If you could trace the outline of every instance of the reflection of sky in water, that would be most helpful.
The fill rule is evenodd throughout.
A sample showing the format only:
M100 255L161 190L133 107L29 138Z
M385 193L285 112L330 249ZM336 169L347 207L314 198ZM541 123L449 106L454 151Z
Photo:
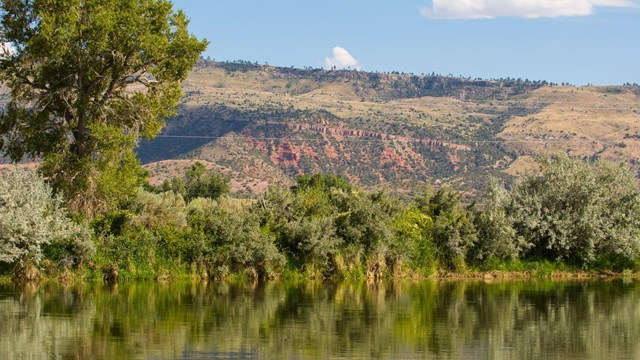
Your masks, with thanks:
M67 288L47 286L16 291L11 287L0 287L0 358L157 359L318 359L332 358L367 359L371 358L434 359L631 359L640 357L640 283L606 282L558 283L539 281L488 284L480 282L350 283L323 283L244 285L193 283L154 284L132 283L111 288L96 284Z

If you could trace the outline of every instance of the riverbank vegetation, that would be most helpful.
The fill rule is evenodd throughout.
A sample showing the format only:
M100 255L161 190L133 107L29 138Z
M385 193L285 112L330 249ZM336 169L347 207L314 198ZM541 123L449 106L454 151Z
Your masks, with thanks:
M42 177L18 170L1 176L2 210L0 216L3 272L15 271L16 277L30 279L38 273L61 278L118 276L122 279L162 279L192 277L221 279L238 276L259 279L286 277L323 279L336 278L344 279L435 276L450 273L472 274L477 271L509 271L547 276L554 271L634 271L638 269L640 254L640 192L635 177L626 167L603 161L589 162L559 154L539 159L540 170L516 181L508 188L494 180L477 203L470 203L459 193L447 187L429 188L414 197L398 197L382 191L372 192L362 190L340 175L301 175L291 188L272 188L256 199L238 199L229 194L228 179L196 163L182 178L167 182L160 187L145 186L116 209L90 219L78 213L69 216Z

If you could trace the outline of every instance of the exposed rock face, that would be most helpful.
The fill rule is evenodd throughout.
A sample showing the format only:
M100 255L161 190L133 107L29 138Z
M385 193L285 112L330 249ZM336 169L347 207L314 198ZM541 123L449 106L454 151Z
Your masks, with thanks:
M312 171L339 172L349 176L354 182L360 182L363 177L348 170L359 166L358 172L368 172L376 175L368 183L383 181L387 178L414 178L419 174L429 174L434 156L441 156L440 164L449 163L453 168L459 160L459 153L471 152L470 146L427 138L414 138L385 133L361 130L340 126L331 126L296 123L259 121L244 129L241 135L245 138L247 147L256 151L266 157L274 164L292 174ZM285 137L269 138L265 133L285 133Z
M387 147L383 152L379 162L381 166L387 165L391 166L394 170L401 169L405 169L411 172L412 167L406 163L405 159L398 154L393 148Z
M410 143L425 145L433 149L441 147L447 147L458 150L466 151L470 151L471 147L464 145L451 142L442 141L426 138L413 138L386 133L382 133L341 127L337 127L317 126L305 124L270 122L260 122L255 125L278 127L285 127L293 132L302 132L302 131L335 136L339 135L341 139L348 137L366 139L372 139Z
M300 159L301 155L301 148L286 141L274 147L270 157L271 161L278 165L282 166L286 168L294 168L298 167L298 163Z

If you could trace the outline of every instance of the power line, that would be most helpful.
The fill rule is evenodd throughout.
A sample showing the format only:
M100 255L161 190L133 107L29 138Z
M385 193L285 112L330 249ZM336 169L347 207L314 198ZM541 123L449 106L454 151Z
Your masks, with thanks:
M397 142L417 142L426 141L457 144L480 144L525 143L601 143L614 144L632 142L639 142L640 139L630 138L618 140L602 140L580 139L526 139L518 140L514 139L496 140L464 140L448 139L426 138L383 139L373 138L368 139L356 138L346 138L348 139L336 140L336 142L378 142L382 141ZM318 141L329 142L325 139L309 138L264 137L255 137L241 136L245 139L264 141L280 141L284 140L293 142ZM192 140L200 139L205 140L215 140L225 138L226 136L183 135L159 135L155 138L170 138ZM344 137L349 135L340 135Z

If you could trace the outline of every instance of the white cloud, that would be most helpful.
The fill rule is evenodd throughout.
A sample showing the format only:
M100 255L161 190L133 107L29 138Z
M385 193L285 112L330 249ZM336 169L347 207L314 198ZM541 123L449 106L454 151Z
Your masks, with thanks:
M420 9L422 16L431 19L492 19L498 17L516 17L529 18L575 16L585 16L593 14L595 7L639 7L638 2L630 0L432 0L432 7L425 6Z
M333 68L334 66L339 69L351 68L353 69L360 70L360 65L358 61L345 49L341 47L337 46L333 48L333 57L329 57L325 58L325 64L327 68Z

